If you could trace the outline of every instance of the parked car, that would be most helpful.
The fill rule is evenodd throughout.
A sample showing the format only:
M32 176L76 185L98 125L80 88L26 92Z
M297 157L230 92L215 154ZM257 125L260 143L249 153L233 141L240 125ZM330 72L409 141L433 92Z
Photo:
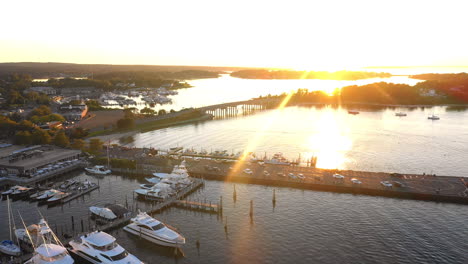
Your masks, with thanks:
M340 174L333 174L333 177L337 179L343 179L346 177Z
M391 183L388 181L381 181L381 185L383 185L385 187L392 187L393 186L392 183Z
M361 184L363 183L359 180L355 178L352 178L351 181L353 184Z

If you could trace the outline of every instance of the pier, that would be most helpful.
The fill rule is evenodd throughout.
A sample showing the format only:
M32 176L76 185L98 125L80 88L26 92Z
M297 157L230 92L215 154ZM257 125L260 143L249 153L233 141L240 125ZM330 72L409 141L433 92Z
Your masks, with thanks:
M290 166L241 162L239 161L235 164L218 163L211 160L203 160L197 161L189 160L187 167L191 176L207 179L285 187L331 192L346 193L399 198L468 204L468 179L466 183L463 177L410 174L405 174L344 170L330 170L311 167ZM334 178L335 173L343 175L343 179ZM253 172L248 174L243 171L248 168ZM355 183L350 179L357 179L362 183ZM385 186L382 182L390 183L391 187ZM213 170L214 166L218 169Z
M101 186L97 185L83 191L74 193L70 196L62 200L61 203L64 204L69 202L84 195L93 191L100 188L100 187Z
M209 212L210 213L217 213L219 212L218 208L219 210L218 204L208 203L199 202L195 201L179 200L175 202L175 206L177 207L184 208L192 210Z

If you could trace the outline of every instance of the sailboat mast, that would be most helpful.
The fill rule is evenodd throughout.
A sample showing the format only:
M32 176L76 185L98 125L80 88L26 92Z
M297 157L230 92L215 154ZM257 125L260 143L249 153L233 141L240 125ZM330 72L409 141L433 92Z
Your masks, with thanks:
M108 170L110 167L109 152L109 147L110 141L109 139L107 146L107 166Z
M12 236L11 221L10 205L9 195L8 197L7 195L7 203L8 215L9 227L9 231L10 239L12 242Z

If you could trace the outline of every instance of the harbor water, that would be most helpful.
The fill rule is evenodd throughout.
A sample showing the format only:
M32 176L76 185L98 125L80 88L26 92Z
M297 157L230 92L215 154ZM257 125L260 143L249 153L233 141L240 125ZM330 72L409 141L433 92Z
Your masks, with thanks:
M173 250L155 245L119 229L110 232L122 246L146 263L371 263L466 263L468 259L465 248L468 231L466 223L468 212L464 205L451 204L345 194L340 194L283 188L276 188L276 205L272 203L273 187L229 183L207 180L204 188L187 197L191 200L218 202L223 195L223 217L202 212L189 211L185 209L171 208L153 216L180 230L188 242L182 249L184 257L174 257ZM143 210L151 208L151 204L132 200L132 192L140 184L137 180L113 175L98 178L76 171L71 177L82 180L99 181L100 189L62 206L48 207L25 201L12 202L17 228L22 224L18 216L19 211L27 225L37 222L40 216L38 211L47 218L51 226L60 235L64 233L72 235L81 232L81 218L84 223L84 229L88 230L88 206L103 206L107 203L119 203ZM5 222L0 227L1 238L7 239L8 227ZM0 209L3 220L7 210L6 201L1 201ZM249 217L250 200L254 205L253 222ZM71 223L72 215L76 226L73 232ZM234 202L233 191L235 187L237 196Z

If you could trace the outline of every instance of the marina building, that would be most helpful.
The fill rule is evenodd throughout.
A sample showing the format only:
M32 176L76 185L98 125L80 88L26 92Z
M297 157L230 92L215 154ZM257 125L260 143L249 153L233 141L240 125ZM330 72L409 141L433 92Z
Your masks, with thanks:
M29 178L37 176L40 174L46 173L55 169L61 169L66 167L66 162L69 161L78 159L81 154L80 150L67 149L49 145L37 145L26 147L18 145L4 144L0 144L0 177L22 177Z

